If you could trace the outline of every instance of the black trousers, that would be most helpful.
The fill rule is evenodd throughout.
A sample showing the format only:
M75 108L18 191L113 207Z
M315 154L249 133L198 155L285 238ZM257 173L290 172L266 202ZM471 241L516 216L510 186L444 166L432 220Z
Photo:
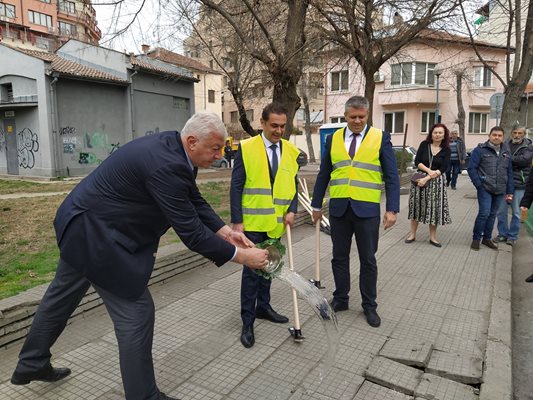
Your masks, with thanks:
M359 285L363 309L377 309L377 265L375 255L378 245L380 217L361 218L355 215L349 205L344 215L340 218L331 216L329 218L331 226L331 236L333 248L332 269L336 288L333 294L334 299L339 303L348 304L350 287L350 254L352 242L352 236L355 236L356 244L358 249L360 266L360 274Z
M93 285L102 299L113 322L119 348L120 365L123 384L127 400L155 400L159 398L159 391L156 385L152 357L152 345L155 315L155 307L151 296L147 288L139 299L132 301L121 298L99 287ZM37 371L50 365L51 354L50 349L64 329L68 319L78 305L91 284L80 272L60 259L55 277L45 294L37 310L30 331L20 352L16 371L20 373L28 373Z
M245 326L254 325L256 310L265 310L271 307L270 304L270 294L271 280L266 279L257 274L247 266L243 266L243 269L241 283L241 318ZM265 232L245 232L245 234L252 242L259 243L269 238Z

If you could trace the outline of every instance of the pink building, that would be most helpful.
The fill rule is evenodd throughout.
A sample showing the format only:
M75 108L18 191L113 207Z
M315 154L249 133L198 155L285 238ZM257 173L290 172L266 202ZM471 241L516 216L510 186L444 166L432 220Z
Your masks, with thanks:
M402 145L406 126L408 126L406 144L417 147L427 134L436 119L436 112L440 117L440 121L452 129L458 129L458 97L461 96L465 117L465 133L463 138L468 149L487 139L488 130L499 122L490 112L489 100L494 93L503 93L503 86L493 75L489 69L479 61L470 43L468 38L435 31L427 31L422 37L414 40L392 59L382 66L375 78L376 85L373 108L373 125L392 133L392 141L394 145ZM344 104L349 97L356 94L364 95L364 78L356 62L352 60L344 64L337 62L327 74L325 104L325 122L343 122ZM476 41L478 51L499 74L504 75L506 47ZM457 90L457 75L462 75L462 89L460 94Z

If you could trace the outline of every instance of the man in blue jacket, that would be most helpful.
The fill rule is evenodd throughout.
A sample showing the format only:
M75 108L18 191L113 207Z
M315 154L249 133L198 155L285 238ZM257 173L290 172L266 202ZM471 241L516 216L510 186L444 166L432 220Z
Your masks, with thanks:
M188 248L210 259L219 266L230 260L256 268L267 266L267 251L258 249L242 233L234 231L221 220L202 197L195 182L198 167L208 167L220 157L227 133L219 117L211 113L197 113L189 119L181 132L164 132L133 140L116 151L76 186L59 208L54 222L60 257L55 277L45 294L37 311L31 328L19 356L19 361L11 379L13 385L24 385L34 381L54 382L64 378L72 372L67 368L52 368L50 349L63 330L69 317L82 299L91 284L102 299L113 322L119 349L120 366L126 400L162 400L171 398L160 392L155 381L152 357L152 345L155 312L153 301L147 286L154 264L160 238L171 226ZM83 392L77 396L84 399Z
M505 195L505 201L512 201L514 189L511 156L508 146L503 142L504 136L503 128L496 126L490 130L488 141L479 144L472 152L468 168L468 173L477 191L479 211L474 224L471 248L476 251L480 249L480 243L497 251L498 247L492 240L492 233L497 212Z
M396 223L396 214L399 210L399 180L396 160L389 134L367 124L369 113L369 101L362 96L352 96L345 104L345 117L348 127L337 130L334 134L327 137L324 151L312 198L313 221L318 224L322 215L321 210L326 189L329 183L330 189L329 215L333 249L332 268L335 284L335 290L333 294L332 307L336 312L348 309L350 285L350 253L354 235L359 254L360 270L359 283L363 309L368 324L373 327L379 327L381 322L377 309L377 264L375 256L378 246L380 218L380 204L382 184L385 183L386 209L383 219L384 228L387 229Z

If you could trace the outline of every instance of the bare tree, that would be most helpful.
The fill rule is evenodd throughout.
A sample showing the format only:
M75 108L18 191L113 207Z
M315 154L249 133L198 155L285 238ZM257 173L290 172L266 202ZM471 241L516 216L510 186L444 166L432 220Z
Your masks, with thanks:
M308 0L289 0L282 2L274 0L253 1L247 0L231 0L225 1L203 0L197 0L206 7L216 12L224 18L240 40L241 47L246 50L252 58L262 64L271 76L273 84L273 100L282 104L288 109L288 121L285 133L285 138L289 136L292 131L294 116L300 105L300 98L297 92L297 86L302 74L301 63L302 55L306 41L304 31L308 5ZM244 14L250 17L250 24L242 25L239 21Z
M507 49L506 68L505 77L498 74L490 63L486 61L478 49L479 45L474 40L474 34L468 23L467 13L461 3L461 9L471 40L471 44L479 59L494 75L503 84L505 97L500 124L506 132L511 132L513 126L517 124L519 115L521 99L533 72L533 0L528 1L523 4L521 0L509 1L505 2L495 1L494 7L499 7L506 32L505 42ZM522 12L527 14L525 27L522 31Z
M465 138L466 114L464 108L462 95L463 93L463 82L465 78L466 73L464 69L455 69L453 72L456 78L456 95L458 112L457 115L456 122L458 126L459 132L460 137L464 139Z
M313 26L322 32L324 39L334 44L348 55L354 57L360 67L365 79L365 88L364 95L369 101L372 109L375 87L374 76L382 65L416 37L421 32L432 24L444 18L448 18L457 6L457 2L445 0L410 1L399 0L310 0L312 6L310 16L313 20ZM391 21L386 21L385 14L388 10L391 14Z

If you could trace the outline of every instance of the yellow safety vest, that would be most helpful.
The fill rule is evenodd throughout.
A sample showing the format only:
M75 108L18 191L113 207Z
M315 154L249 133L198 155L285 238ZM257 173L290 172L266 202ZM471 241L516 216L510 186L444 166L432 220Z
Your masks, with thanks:
M246 176L242 198L243 225L245 230L250 231L266 232L270 238L279 238L284 234L285 230L283 219L296 193L295 179L298 169L297 158L300 152L294 145L283 139L281 157L272 189L270 181L269 168L269 163L263 139L260 135L241 141L241 150Z
M337 130L333 135L331 147L331 155L332 169L330 183L330 198L350 198L354 200L376 203L380 203L382 180L382 173L379 156L382 140L382 131L373 127L371 127L366 134L353 159L350 159L348 152L346 149L344 137L344 128Z

